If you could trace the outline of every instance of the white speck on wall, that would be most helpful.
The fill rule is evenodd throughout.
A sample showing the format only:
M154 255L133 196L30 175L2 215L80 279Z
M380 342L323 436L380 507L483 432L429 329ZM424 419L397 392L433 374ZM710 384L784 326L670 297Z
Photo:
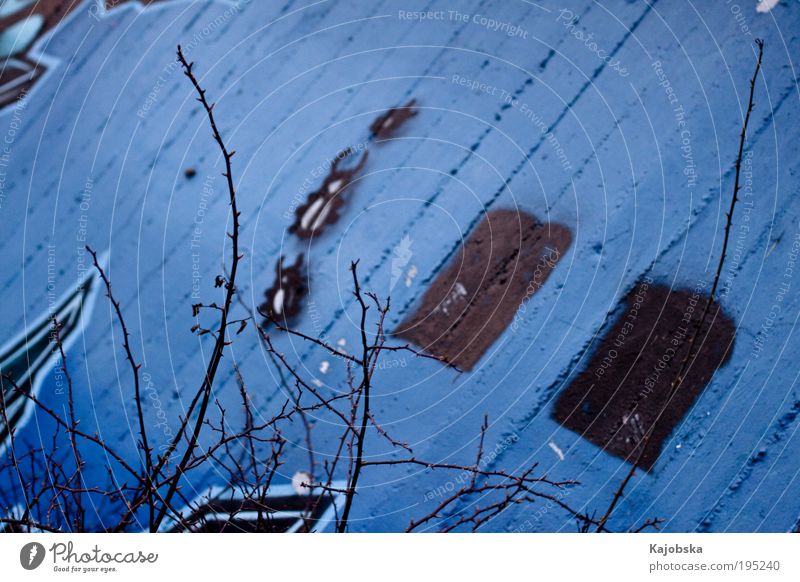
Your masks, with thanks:
M412 283L418 272L418 268L413 264L406 273L405 279L405 283L406 287L410 287Z
M312 381L312 382L315 386L320 387L320 388L324 386L323 382L316 378L315 377Z
M345 347L346 346L346 342L345 338L339 338L341 339L337 340L337 346L341 347Z
M450 292L448 296L440 305L436 307L434 311L440 310L447 315L449 315L449 307L454 303L460 300L467 295L467 290L460 282L456 282L453 289Z
M297 471L292 478L292 488L297 494L304 495L310 494L311 490L304 485L312 485L312 477L307 471Z
M759 13L765 13L769 12L776 6L780 3L780 0L760 0L756 7L756 11Z
M549 441L548 445L555 453L558 457L560 461L562 461L566 458L563 452L554 441Z
M328 361L322 361L319 368L320 373L325 374L329 371L329 369L330 365Z
M767 252L765 256L765 258L769 257L778 245L778 242L780 241L775 240L772 245Z

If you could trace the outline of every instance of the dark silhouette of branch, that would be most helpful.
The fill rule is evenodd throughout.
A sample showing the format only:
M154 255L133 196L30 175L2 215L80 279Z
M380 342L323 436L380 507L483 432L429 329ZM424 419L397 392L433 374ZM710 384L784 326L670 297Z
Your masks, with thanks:
M632 533L640 533L648 529L660 530L660 524L664 522L664 519L656 517L649 519L644 522L638 527L632 530L631 529Z
M520 474L510 474L506 472L483 469L485 436L489 426L488 417L484 416L478 443L476 459L474 465L462 465L447 463L431 463L414 458L398 459L387 461L366 461L364 465L416 465L431 469L442 469L455 472L461 475L470 474L468 483L447 496L427 515L410 521L405 532L412 532L435 520L445 520L449 517L454 517L439 529L443 532L449 532L463 526L475 531L507 508L521 503L531 503L541 499L547 500L566 510L580 521L588 521L589 518L575 511L554 495L537 490L535 487L545 485L558 489L578 484L574 481L553 481L544 476L531 476L538 465L534 464ZM475 504L471 511L467 511L451 516L452 509L457 502L475 497L483 497L493 493L500 493L500 498L483 506Z
M76 468L75 469L74 479L80 486L83 482L82 475L82 470L84 463L79 450L77 436L75 430L78 426L78 422L75 414L73 384L72 378L68 368L66 355L61 338L60 333L62 326L54 316L53 318L53 331L52 336L57 346L61 360L61 368L65 378L67 386L68 406L68 416L71 429L68 432L70 443L74 458ZM73 527L78 531L83 531L85 523L85 514L82 503L83 496L81 491L76 491L75 494L77 509L76 522ZM71 478L68 482L72 482Z
M0 518L0 524L5 524L20 528L24 528L29 531L32 529L50 533L62 533L60 529L56 528L25 518L21 519L7 518ZM0 529L0 533L4 530Z
M347 360L356 365L361 363L360 359L337 348L332 346L323 340L314 337L295 329L286 326L280 323L274 316L258 310L258 313L268 321L277 330L299 338L318 346L326 350L334 357L341 358ZM426 353L416 349L408 343L396 346L381 345L380 352L407 352L419 358L432 360L443 364L459 373L463 372L458 367L448 361L446 357ZM375 348L371 346L370 349L372 352Z
M256 318L253 310L247 302L243 299L242 294L237 292L237 300L241 306L249 315L249 320L254 323L258 339L268 356L279 378L279 386L288 394L293 406L287 415L288 420L295 412L299 416L304 428L307 451L309 459L309 473L311 482L315 481L316 469L316 462L312 434L312 426L307 414L312 410L300 405L303 394L303 387L298 383L295 391L289 386L286 375L275 353L269 346L269 339L263 326L257 325ZM335 349L320 341L330 352ZM347 355L340 352L336 352L340 355Z
M363 463L364 443L370 416L370 393L372 372L370 359L371 355L366 329L366 319L369 308L364 299L361 290L357 274L357 260L351 264L351 269L354 287L354 294L361 310L360 331L362 346L362 358L360 364L362 368L361 393L363 397L363 407L361 422L356 440L356 453L353 471L345 496L345 503L338 526L338 532L345 532ZM389 306L387 302L383 315L388 311ZM379 302L377 307L381 309ZM379 337L383 336L379 331Z
M628 472L616 490L607 509L597 524L597 531L602 531L622 497L627 486L634 476L648 450L654 430L662 418L680 387L695 357L694 353L695 345L712 306L725 261L734 212L740 189L740 173L747 130L751 114L754 108L754 94L756 81L761 68L764 43L758 38L755 42L757 49L757 61L749 85L749 96L748 105L741 129L739 145L735 166L735 175L733 193L726 219L722 251L718 261L711 290L703 311L691 337L688 350L682 361L678 372L672 380L668 393L668 397L642 439L638 454Z
M232 231L228 234L232 245L232 255L228 281L222 281L218 276L218 284L222 283L225 288L224 302L220 309L220 318L215 337L215 342L201 387L198 392L200 396L198 414L185 451L164 496L164 504L156 517L152 528L157 530L166 515L167 509L178 487L186 465L192 457L205 419L216 374L226 346L226 334L229 323L229 315L236 292L235 283L240 259L239 246L240 213L237 206L236 191L232 173L232 159L236 152L228 150L218 128L213 111L214 105L209 103L206 97L206 92L200 85L193 71L193 64L187 61L179 44L177 51L177 55L186 76L190 81L198 95L197 99L201 104L207 115L214 139L219 147L225 163L225 170L223 174L227 182L233 224ZM185 422L167 452L173 453L186 428ZM188 422L191 415L188 412L184 421Z
M2 402L0 402L0 414L2 417L2 421L8 429L9 439L9 445L8 443L10 461L22 491L25 505L24 514L22 520L27 519L31 506L31 502L26 485L27 481L24 476L22 470L16 451L16 438L15 436L16 428L11 425L7 413L5 393L5 387L1 381L7 377L4 374L0 379L0 398L2 398ZM8 380L13 384L13 378Z
M4 380L8 382L14 390L33 402L37 410L43 412L53 419L59 426L67 431L73 431L76 436L95 444L116 461L124 469L136 478L140 478L140 474L120 455L112 448L96 435L91 435L76 428L72 428L70 424L62 419L55 411L48 407L34 395L26 391L17 385L13 378L8 375L3 375Z
M91 255L94 266L106 288L106 296L113 308L123 333L123 346L131 371L134 383L134 398L136 406L141 441L140 445L143 450L144 456L145 472L143 484L145 491L149 513L149 525L152 532L155 514L154 491L153 482L154 477L153 470L152 451L149 445L142 405L139 370L142 366L135 361L129 340L130 336L119 302L115 298L113 294L110 281L98 261L97 253L87 244L86 249Z
M143 463L131 463L98 435L82 431L75 412L72 384L55 321L56 337L69 387L67 412L62 416L8 379L12 388L27 397L37 409L56 421L50 450L32 449L21 457L15 451L17 440L11 426L10 464L0 466L0 472L11 471L22 485L26 508L0 520L5 527L30 531L62 531L65 523L71 531L87 531L83 507L85 497L95 504L97 496L112 506L112 517L119 520L108 531L129 531L146 506L149 516L147 527L151 532L164 530L197 531L210 521L204 516L216 500L189 499L181 487L189 473L199 470L225 474L228 485L227 519L213 526L228 530L255 516L254 531L273 531L279 519L273 517L269 490L279 468L285 463L287 442L282 433L283 425L300 419L308 451L309 473L299 485L309 490L301 515L302 531L312 531L320 503L328 502L333 509L337 532L347 532L363 473L371 466L417 465L429 470L456 471L469 475L469 483L427 516L411 521L410 530L440 519L443 532L466 527L477 529L511 506L545 499L592 524L596 522L573 511L548 489L559 490L576 482L555 480L533 474L537 464L518 474L484 468L484 446L489 426L487 417L482 423L475 465L419 460L408 444L392 436L371 408L377 365L382 353L404 351L451 366L445 359L420 352L408 345L386 346L385 322L391 304L362 289L357 272L358 260L351 264L354 298L360 310L360 349L355 355L274 321L276 331L306 340L340 359L346 367L346 386L332 394L302 376L302 366L294 364L274 347L272 339L256 321L254 312L245 306L249 317L231 318L234 300L243 304L235 283L241 255L239 249L240 215L232 172L233 151L227 149L214 116L214 109L179 46L177 56L209 121L213 137L223 157L233 223L231 232L232 258L214 284L225 291L222 303L192 304L194 318L205 309L215 314L217 323L208 329L197 323L191 331L213 337L214 346L199 387L194 392L184 415L179 417L178 428L156 456L146 430L138 364L133 356L123 312L95 252L87 246L123 333L122 345L133 375ZM231 429L228 412L212 391L226 347L251 323L278 373L286 398L272 417L262 421L256 413L242 370L233 362L233 376L238 387L243 417L241 429ZM342 423L341 433L333 443L334 452L318 465L312 440L311 412L329 415ZM85 483L81 472L84 462L79 448L81 441L88 441L105 453L108 484ZM366 460L370 429L397 451L405 451L406 459ZM487 504L456 512L456 504L491 495ZM74 472L57 444L64 434L69 440ZM122 483L117 479L115 464L124 469ZM1 408L4 423L8 424L5 406ZM375 334L367 327L375 324Z

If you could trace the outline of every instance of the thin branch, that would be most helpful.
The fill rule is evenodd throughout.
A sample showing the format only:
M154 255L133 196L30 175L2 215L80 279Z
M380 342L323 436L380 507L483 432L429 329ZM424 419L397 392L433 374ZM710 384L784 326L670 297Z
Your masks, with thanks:
M761 68L764 43L760 38L755 41L758 51L757 60L753 74L750 80L749 100L747 109L741 129L739 147L735 167L734 187L729 210L726 216L726 223L722 250L715 273L712 287L701 316L690 341L688 350L682 361L678 372L671 383L667 399L642 440L635 461L615 492L607 509L597 525L597 531L602 531L622 497L627 486L634 476L649 448L654 431L668 408L681 385L690 365L694 361L693 356L695 345L714 301L716 292L723 269L732 225L734 212L740 188L740 173L747 130L751 114L754 108L754 94L756 81Z
M193 455L206 415L213 385L219 365L225 349L229 315L236 292L235 283L240 259L239 248L240 213L237 206L236 191L232 173L232 158L236 152L228 150L218 128L213 111L214 105L209 103L206 97L206 92L200 85L193 72L193 64L187 61L179 44L177 51L177 55L186 76L190 81L198 95L197 99L201 104L207 115L213 137L217 144L223 157L225 165L224 176L227 182L232 218L232 232L228 234L232 244L232 256L230 270L230 276L226 282L220 281L221 277L217 279L218 284L224 284L225 290L224 302L220 310L220 319L216 334L215 342L203 381L198 393L202 395L198 415L187 446L164 497L164 504L157 516L154 524L156 529L164 519L167 509L177 489L185 467ZM169 449L174 451L178 441L177 437Z
M130 335L119 302L114 297L109 279L98 261L97 254L88 244L86 249L92 257L93 263L106 288L106 295L114 310L123 333L123 348L130 366L134 382L134 398L137 410L137 417L141 439L141 443L144 453L145 468L144 483L149 514L149 525L152 532L153 530L155 511L153 484L154 475L153 470L152 451L149 446L142 405L139 371L142 366L135 361L129 341Z
M363 397L363 407L361 422L356 440L356 453L352 477L348 484L342 516L338 524L338 530L341 534L346 531L348 521L363 463L363 455L366 430L370 416L370 391L371 385L370 352L366 329L366 318L369 307L365 302L362 295L357 273L358 261L353 261L351 266L354 288L354 294L361 308L360 328L362 347L362 359L360 363L362 367L361 393Z
M71 428L68 433L76 467L75 472L75 477L79 485L83 483L82 474L83 462L77 442L77 436L75 430L78 425L75 412L74 403L74 395L72 378L68 368L66 355L61 338L60 333L62 326L54 316L53 319L53 337L58 348L61 360L61 367L67 384L68 394L68 413ZM82 492L78 490L75 494L77 505L77 514L76 519L77 523L73 524L80 532L84 529L85 521L84 523L85 515L82 504Z

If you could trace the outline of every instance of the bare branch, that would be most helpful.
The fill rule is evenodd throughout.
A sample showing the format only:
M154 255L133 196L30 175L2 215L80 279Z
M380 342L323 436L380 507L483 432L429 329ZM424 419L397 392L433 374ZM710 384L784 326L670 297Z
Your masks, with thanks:
M756 39L756 46L758 50L755 68L750 81L749 100L740 135L739 147L735 167L735 176L733 192L729 210L726 216L726 223L722 251L719 258L711 290L700 319L694 329L687 353L682 360L679 370L671 383L667 398L648 430L642 439L639 451L631 467L615 492L607 509L597 524L597 531L602 531L622 497L627 486L634 476L649 448L654 431L681 385L686 373L696 357L694 353L695 345L713 303L725 261L730 231L732 226L734 212L740 188L740 173L748 125L754 106L754 94L756 81L761 68L764 44L762 40Z

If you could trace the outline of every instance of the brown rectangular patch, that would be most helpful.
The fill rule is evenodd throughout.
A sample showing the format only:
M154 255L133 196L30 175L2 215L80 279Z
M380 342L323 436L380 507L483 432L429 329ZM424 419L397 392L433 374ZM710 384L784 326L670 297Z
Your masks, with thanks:
M398 326L394 334L414 343L429 353L443 358L448 362L464 370L470 370L509 325L522 304L542 286L571 242L571 235L567 228L558 224L542 224L532 215L512 210L497 210L489 213L463 245L451 262L438 276L424 295L416 311Z
M664 409L673 382L690 347L691 339L702 316L707 296L701 291L672 290L643 281L627 297L625 311L597 348L588 366L559 396L554 409L554 419L610 453L632 462L638 455L641 441L663 409L662 418L656 424L640 466L650 470L658 457L665 441L693 404L718 368L729 358L735 333L734 324L715 303L710 309L694 347L696 356L671 402Z

